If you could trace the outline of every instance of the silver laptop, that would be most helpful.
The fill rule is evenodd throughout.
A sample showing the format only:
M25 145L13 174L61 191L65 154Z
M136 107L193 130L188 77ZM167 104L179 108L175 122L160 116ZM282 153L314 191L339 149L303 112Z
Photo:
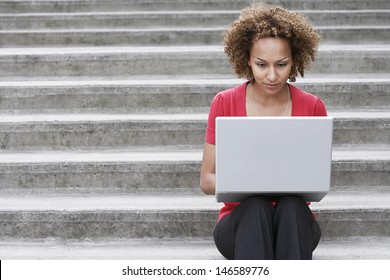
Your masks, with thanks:
M253 195L281 196L286 195L298 195L307 201L319 201L329 192L331 175L333 121L332 117L217 117L216 122L216 198L218 202L242 201L246 197Z

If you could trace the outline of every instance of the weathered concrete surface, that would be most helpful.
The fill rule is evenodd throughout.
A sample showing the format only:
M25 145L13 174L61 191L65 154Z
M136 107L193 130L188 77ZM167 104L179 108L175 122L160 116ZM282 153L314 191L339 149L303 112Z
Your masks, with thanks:
M31 259L35 260L44 259L59 259L64 260L68 259L85 260L151 260L155 259L164 260L176 259L181 260L222 260L224 259L217 250L212 240L208 238L202 239L197 239L149 239L105 240L94 241L90 240L80 241L63 241L54 239L29 241L29 240L20 241L16 240L12 241L0 242L0 257L2 260L21 259ZM336 260L369 260L390 259L390 242L389 238L370 238L372 239L352 240L348 239L331 241L321 241L314 253L313 260L321 260L325 259Z
M129 77L135 75L156 75L207 74L211 75L215 73L231 75L232 71L221 46L168 46L162 47L101 47L79 48L61 48L60 52L55 48L0 49L0 75L4 77L11 76L44 76L48 78L58 76L104 76L109 77L118 76ZM387 61L390 57L390 46L386 45L321 45L315 63L308 73L336 74L351 73L390 73L390 66Z
M69 196L28 196L20 197L10 196L0 198L0 238L48 238L52 237L64 239L107 238L180 238L196 237L203 238L211 236L216 220L219 207L213 197L189 195L161 195ZM389 192L382 193L372 192L359 192L339 193L335 192L330 194L322 201L318 203L313 203L312 208L316 214L322 230L322 239L329 240L340 238L367 237L371 236L386 237L390 236L390 196Z
M135 259L147 259L159 257L189 259L193 258L212 259L221 258L211 241L211 234L220 205L211 197L201 196L198 186L201 153L208 108L214 94L241 82L235 79L223 53L220 41L224 23L249 1L212 0L168 1L79 1L8 1L0 3L0 26L15 30L2 30L0 44L9 48L0 48L0 138L2 151L0 155L0 258L74 258L75 254L87 258L128 258L129 249ZM389 131L389 93L390 54L388 30L389 1L385 0L364 1L302 0L285 3L291 8L301 10L313 18L323 39L314 68L305 75L308 79L298 79L297 85L308 91L319 95L327 105L329 114L335 118L335 149L333 155L331 192L322 202L311 204L323 229L323 240L315 254L316 259L388 258L390 232ZM197 18L208 26L194 28L190 17ZM17 14L19 22L2 13ZM183 15L187 15L187 27L181 24ZM56 22L52 21L53 16L41 13L55 13ZM138 21L125 17L131 13ZM141 29L146 20L150 26ZM158 24L166 27L150 28ZM84 13L82 17L71 13Z

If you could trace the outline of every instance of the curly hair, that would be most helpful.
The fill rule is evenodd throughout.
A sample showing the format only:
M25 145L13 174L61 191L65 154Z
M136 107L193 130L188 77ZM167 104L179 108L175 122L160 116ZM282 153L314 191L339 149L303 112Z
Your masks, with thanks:
M240 17L230 25L224 35L224 52L228 55L229 61L232 65L236 75L240 78L244 77L252 82L254 79L251 67L247 63L249 59L251 49L255 40L267 37L280 38L284 38L288 40L292 54L293 63L289 80L294 82L298 73L303 77L304 75L304 70L309 68L315 57L318 45L320 41L320 37L307 18L303 15L296 12L291 12L283 8L276 6L270 6L262 4L255 4L242 10Z

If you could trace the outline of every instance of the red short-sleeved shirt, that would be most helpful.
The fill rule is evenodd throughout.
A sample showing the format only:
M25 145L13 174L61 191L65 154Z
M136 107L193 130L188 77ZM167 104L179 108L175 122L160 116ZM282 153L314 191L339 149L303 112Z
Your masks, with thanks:
M207 143L215 145L215 119L219 116L247 116L246 109L246 88L248 81L242 84L230 89L221 92L216 95L213 100L211 106L208 119L208 124L206 132L205 140ZM294 86L288 84L290 91L292 103L292 116L327 116L327 114L325 106L321 99L309 93L305 92ZM218 220L221 219L232 211L240 203L236 202L226 202L224 206L220 209Z

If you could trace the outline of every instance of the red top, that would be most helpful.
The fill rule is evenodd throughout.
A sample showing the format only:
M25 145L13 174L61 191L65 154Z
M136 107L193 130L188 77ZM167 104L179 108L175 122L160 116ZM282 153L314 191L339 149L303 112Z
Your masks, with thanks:
M208 124L206 132L205 140L207 143L215 145L215 119L219 116L247 116L246 107L246 86L248 82L242 84L230 89L221 92L216 95L213 100L211 106L208 119ZM294 86L288 84L290 91L292 103L292 116L327 116L327 114L325 106L321 99L309 93L305 92ZM239 202L226 202L224 206L221 209L219 213L218 221L231 212L235 207L239 205Z

